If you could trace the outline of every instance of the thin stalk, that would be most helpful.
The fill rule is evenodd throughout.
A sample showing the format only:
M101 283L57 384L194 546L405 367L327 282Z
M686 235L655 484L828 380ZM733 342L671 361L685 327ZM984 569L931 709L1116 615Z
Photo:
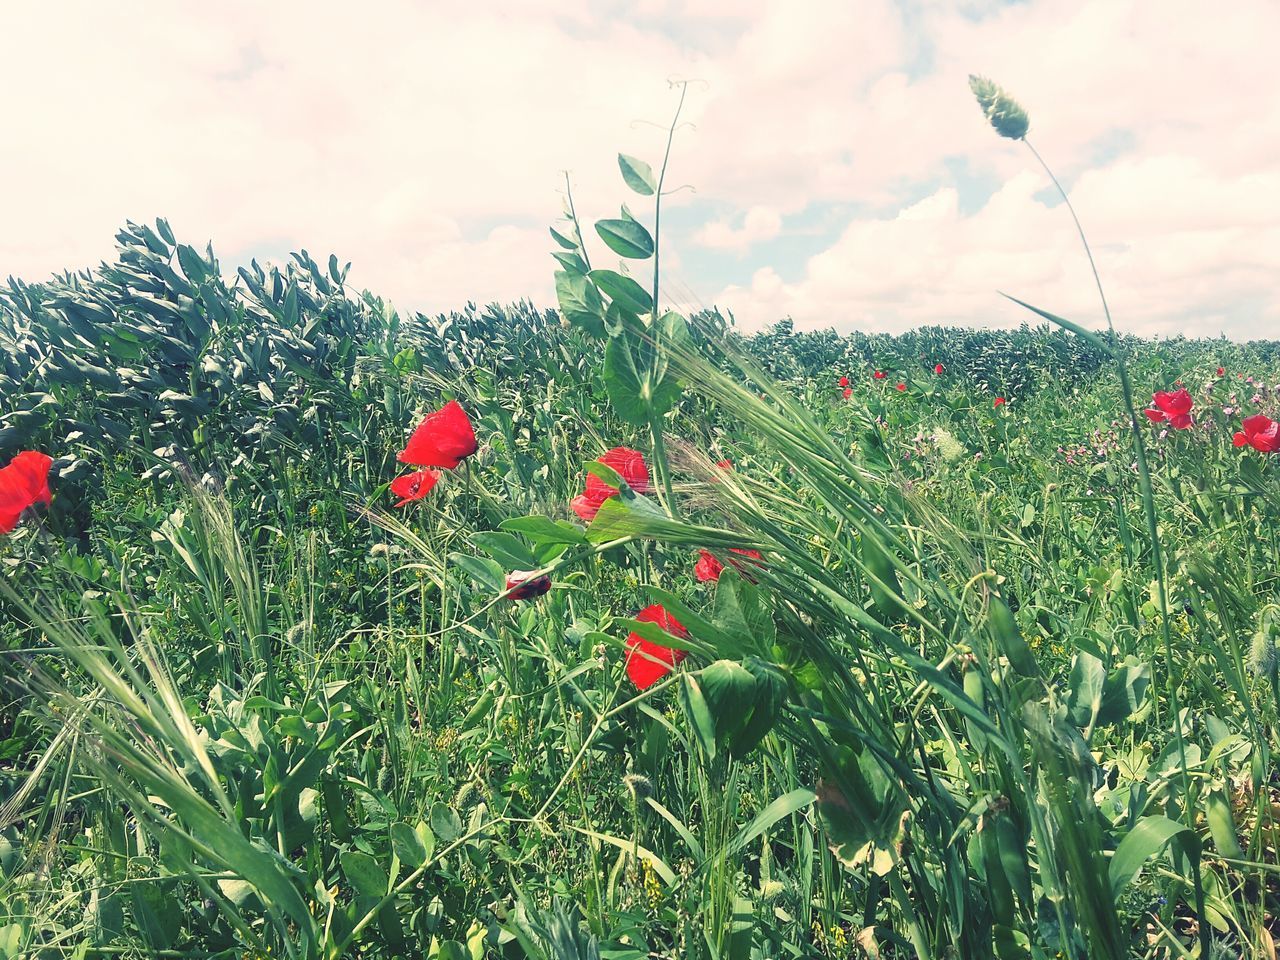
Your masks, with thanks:
M679 102L668 133L668 138L660 171L655 196L654 249L654 265L652 299L652 316L655 322L659 314L659 279L660 231L660 215L662 191L675 132L687 93L688 82L679 83L681 91Z
M1132 387L1097 268L1085 232L1065 190L1042 157L1030 142L1023 137L1023 142L1042 167L1062 198L1078 232L1094 278L1108 327L1113 355L1118 371L1134 444L1135 455L1157 587L1157 601L1161 617L1161 629L1165 658L1164 687L1173 715L1173 724L1181 767L1183 771L1184 816L1191 817L1191 781L1186 775L1187 764L1178 689L1173 673L1173 649L1169 624L1168 603L1164 564L1148 464L1132 394ZM1211 948L1208 925L1205 921L1205 902L1199 857L1192 852L1189 856L1198 917L1201 955L1207 957Z
M567 172L565 173L566 187L566 197L569 209L569 215L572 222L579 241L579 248L581 252L584 264L589 274L591 269L588 254L572 198L570 179Z
M674 138L687 92L688 83L683 81L680 85L680 98L670 126L655 193L653 274L651 314L651 328L656 343L661 336L661 332L658 328L660 280L660 225L662 193ZM673 491L662 432L661 418L650 415L649 425L654 464L660 483L660 497L664 507L671 516L679 518L678 509ZM654 364L656 368L657 358L655 353Z

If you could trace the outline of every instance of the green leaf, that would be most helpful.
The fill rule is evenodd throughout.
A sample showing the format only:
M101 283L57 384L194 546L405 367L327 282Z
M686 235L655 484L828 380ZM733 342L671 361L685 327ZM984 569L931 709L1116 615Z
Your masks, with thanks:
M620 491L629 487L624 478L615 470L607 464L598 460L592 460L584 463L584 470L599 479L609 486Z
M647 381L638 370L630 343L625 337L615 336L610 339L606 348L603 373L606 390L616 413L623 421L641 427L649 422L651 391Z
M567 521L554 521L546 516L533 515L524 517L512 518L502 521L499 525L502 530L519 533L538 544L554 544L583 545L589 541L580 527Z
M644 196L651 196L656 193L657 185L650 165L643 161L631 156L619 153L618 160L621 173L626 184L637 193Z
M597 268L588 274L589 278L596 283L600 291L624 309L636 314L647 314L652 312L652 297L636 280L615 271Z
M718 749L739 758L754 748L771 729L780 711L785 695L785 683L775 668L753 659L749 666L727 660L719 660L699 672L699 679L714 722Z
M463 829L459 815L452 809L442 802L437 801L432 807L430 813L430 826L435 835L446 844L451 843L462 835Z
M735 836L726 849L726 856L735 856L751 842L764 834L779 821L810 805L818 798L812 789L798 788L778 797L762 810Z
M741 547L749 545L742 535L714 528L696 525L670 518L655 501L639 495L625 492L605 501L586 532L587 539L594 544L629 536L649 538L669 544L714 547Z
M681 694L680 699L697 741L707 761L714 761L717 750L717 741L714 717L710 706L697 679L692 675L687 673L682 675Z
M862 534L860 541L861 559L869 576L868 581L874 606L886 623L897 623L903 619L904 609L901 599L901 586L894 565L877 537L869 532Z
M1110 357L1115 357L1108 344L1098 335L1073 322L1060 317L1024 302L1007 294L1001 293L1001 295L1047 320L1060 326L1084 338L1095 347Z
M435 838L429 826L424 822L419 822L414 828L403 822L396 822L390 826L390 833L393 849L400 861L411 869L416 869L428 862L434 852Z
M568 272L575 275L584 275L588 273L588 267L585 261L576 252L554 251L552 255L565 269Z
M605 332L603 319L604 305L599 292L592 281L585 276L562 270L555 273L555 287L561 315L571 323L582 328L593 337L602 338Z
M209 277L209 269L205 262L194 249L189 246L183 244L177 246L178 259L183 272L191 283L198 286Z
M494 560L461 553L452 553L449 558L453 564L461 569L470 577L490 592L501 593L505 588L506 575L504 569Z
M377 900L385 896L389 888L389 880L386 872L378 862L370 855L359 851L351 850L340 854L340 861L343 872L353 889L361 896Z
M736 757L744 756L756 747L773 728L781 714L787 698L787 683L780 670L774 664L748 657L743 666L756 678L754 701L744 715L742 721L732 735L728 743L729 752Z
M1156 815L1143 818L1120 843L1111 859L1109 874L1113 895L1118 898L1125 887L1137 877L1147 859L1157 853L1175 836L1185 833L1194 838L1194 834L1189 827L1165 817Z
M528 570L537 569L540 565L532 552L521 540L509 533L493 531L484 531L472 535L472 539L478 548L489 554L494 560L509 570Z
M578 247L578 243L573 239L560 232L552 226L549 231L554 241L566 250L575 251Z
M1122 722L1140 710L1143 706L1150 681L1150 666L1131 656L1107 677L1103 688L1101 702L1095 723L1105 725Z
M735 638L739 657L751 653L766 655L775 642L777 633L772 612L764 601L760 589L741 576L732 566L728 566L722 572L715 589L714 616L717 625L725 634ZM751 562L749 558L743 558L740 562L745 565Z
M1086 652L1080 651L1075 656L1068 682L1067 705L1068 714L1070 721L1082 730L1089 730L1093 725L1101 704L1105 679L1105 669L1101 660Z
M469 955L465 945L455 940L448 940L438 944L435 949L428 952L428 960L469 960Z
M671 520L654 501L639 495L624 496L620 494L605 500L586 532L587 540L592 543L602 543L625 537L646 535L658 538L665 538L682 534L687 526L679 521Z
M723 659L715 662L700 671L699 680L707 704L710 710L718 732L729 729L738 718L733 716L754 700L756 682L755 677L739 663Z
M639 223L633 219L607 219L596 222L595 227L600 237L613 252L624 258L642 260L652 257L654 250L654 242L648 231Z
M674 886L676 882L676 874L663 860L650 850L642 846L635 845L632 839L615 837L572 824L567 824L570 828L582 834L612 845L630 854L633 850L641 860L648 862L658 876L669 886Z
M1220 787L1207 793L1204 801L1205 819L1208 826L1210 835L1219 854L1225 857L1235 859L1244 859L1246 855L1239 843L1238 832L1231 809L1231 805L1225 793Z
M1034 677L1039 676L1039 666L1033 653L1022 634L1009 607L1001 598L992 596L988 606L988 623L998 649L1008 660L1014 671L1023 676Z
M908 808L906 796L897 781L889 778L871 750L865 747L859 755L847 748L841 748L843 758L830 780L819 784L817 795L818 810L827 835L830 850L846 868L853 870L868 864L879 874L883 875L884 855L900 837L902 815Z
M681 821L667 808L652 797L647 797L644 802L653 809L668 822L686 845L689 850L697 860L702 860L705 856L704 850L686 824Z

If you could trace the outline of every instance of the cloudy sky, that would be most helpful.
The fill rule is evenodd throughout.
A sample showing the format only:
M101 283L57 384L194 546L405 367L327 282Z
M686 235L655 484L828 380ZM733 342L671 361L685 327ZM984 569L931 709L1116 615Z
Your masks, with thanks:
M998 138L985 124L966 87L971 71L995 77L1029 109L1032 141L1066 183L1091 239L1119 327L1147 334L1280 336L1280 108L1272 46L1280 31L1276 0L1096 0L1092 2L961 0L731 0L523 0L507 3L409 2L73 2L24 0L6 7L0 46L5 132L0 158L0 274L35 279L109 258L119 224L165 216L184 242L212 243L226 267L255 258L282 261L292 248L353 261L351 281L389 297L403 309L448 310L469 301L553 300L548 226L560 213L564 170L583 218L613 217L622 201L648 221L653 211L620 182L617 151L659 162L676 97L669 80L693 80L671 158L664 212L664 284L677 303L728 307L747 329L790 315L799 326L897 330L925 323L1014 326L1025 318L998 289L1091 324L1101 313L1073 225L1026 146Z

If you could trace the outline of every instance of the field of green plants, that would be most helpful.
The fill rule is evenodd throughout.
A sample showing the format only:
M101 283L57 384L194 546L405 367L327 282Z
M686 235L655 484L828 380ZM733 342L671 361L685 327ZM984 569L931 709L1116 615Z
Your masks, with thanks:
M558 310L522 304L412 317L349 285L337 258L229 270L158 223L122 229L116 259L94 271L0 289L0 957L529 958L555 960L851 958L1275 958L1280 874L1280 433L1280 342L1160 341L1091 333L1043 312L1021 331L920 330L901 336L796 332L788 321L747 337L714 311L685 316L658 308L662 170L623 155L620 188L654 212L580 225L571 201L553 231ZM986 113L1016 141L1001 101Z

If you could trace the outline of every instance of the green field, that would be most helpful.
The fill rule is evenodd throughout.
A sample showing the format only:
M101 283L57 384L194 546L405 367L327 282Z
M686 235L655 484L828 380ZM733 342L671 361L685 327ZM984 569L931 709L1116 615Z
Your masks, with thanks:
M796 332L788 322L749 336L713 312L684 317L653 308L661 292L603 264L599 245L653 273L654 237L627 213L596 226L594 267L576 219L556 225L558 312L519 305L413 317L351 287L337 258L229 271L158 224L123 229L116 260L95 271L0 290L0 468L23 450L48 454L51 503L1 473L0 548L0 957L555 958L1272 958L1280 887L1280 788L1271 751L1280 747L1280 462L1262 417L1280 417L1280 343L1135 339L1041 325L1010 332L922 328L902 336ZM625 184L644 196L653 172L622 157ZM453 420L416 427L451 400Z

